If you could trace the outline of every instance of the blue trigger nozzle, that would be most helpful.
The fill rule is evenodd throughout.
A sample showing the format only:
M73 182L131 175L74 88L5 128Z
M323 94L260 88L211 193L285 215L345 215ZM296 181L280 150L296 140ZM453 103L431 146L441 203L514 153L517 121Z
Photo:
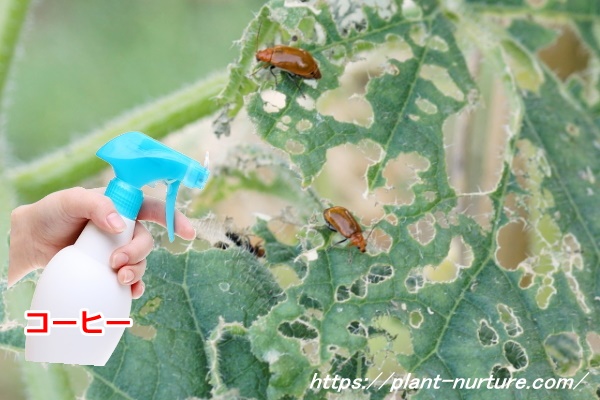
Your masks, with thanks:
M165 181L167 185L167 191L165 208L167 228L170 242L174 240L174 221L176 196L181 183L190 188L202 189L209 177L209 170L198 162L139 132L128 132L113 139L100 148L97 153L98 157L112 165L116 176L108 185L105 195L111 198L120 214L129 219L136 219L143 200L141 188L145 185L151 185L160 181Z

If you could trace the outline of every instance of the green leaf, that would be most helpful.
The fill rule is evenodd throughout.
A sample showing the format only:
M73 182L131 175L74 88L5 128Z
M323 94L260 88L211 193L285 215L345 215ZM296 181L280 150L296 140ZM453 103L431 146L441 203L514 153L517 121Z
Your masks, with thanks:
M205 349L211 332L221 321L248 326L260 315L265 313L278 300L279 290L268 271L252 256L239 250L233 249L227 251L215 250L200 253L190 252L177 256L172 255L165 251L155 251L148 260L148 269L143 277L147 288L143 298L133 303L132 317L142 332L141 337L127 331L106 367L93 367L91 372L94 379L87 392L87 398L162 398L207 397L213 389L207 380L209 373L221 375L224 386L239 389L241 395L249 397L263 397L269 371L250 353L247 339L224 337L212 338L217 349L217 360L211 360Z
M533 52L549 45L556 39L557 33L553 30L540 25L528 20L517 19L513 21L507 31L514 37L517 38L524 47Z
M0 303L0 343L2 343L3 347L14 350L20 349L24 349L25 337L23 334L23 328L16 323L16 321L9 321L4 297ZM2 281L0 284L0 293L4 294L6 290L6 281Z
M282 76L276 90L285 96L285 103L273 110L269 100L264 100L261 92L250 95L247 111L256 124L259 135L271 144L288 152L292 160L302 171L305 185L309 184L319 172L325 162L327 150L346 143L357 143L363 140L373 141L383 148L383 158L371 166L367 174L369 189L385 185L382 173L387 163L402 153L415 151L429 159L432 165L440 165L442 149L427 145L436 142L441 135L442 122L465 105L474 88L461 54L454 41L451 23L432 6L433 2L424 2L422 20L405 20L398 11L385 20L369 7L363 7L366 28L359 31L352 29L341 32L334 19L336 3L321 8L318 15L312 15L306 10L304 19L315 21L314 25L327 33L322 43L301 43L318 61L323 78L315 82L316 86L293 81ZM373 121L367 127L352 123L339 122L332 117L319 113L319 99L323 93L338 87L343 68L339 66L340 61L348 61L362 53L366 42L376 49L391 42L400 43L413 55L404 63L390 58L387 72L369 81L365 98L373 110ZM296 31L280 24L280 29L289 35ZM303 102L316 102L317 107L307 107ZM299 126L305 121L309 121L305 129L300 130ZM333 60L336 53L342 53L341 59ZM439 169L439 176L445 176L445 171ZM294 21L299 19L294 11Z

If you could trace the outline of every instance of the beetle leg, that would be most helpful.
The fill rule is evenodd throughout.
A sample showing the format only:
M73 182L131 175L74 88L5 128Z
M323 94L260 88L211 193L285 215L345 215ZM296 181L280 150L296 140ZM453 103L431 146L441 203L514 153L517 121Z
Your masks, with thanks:
M340 241L330 245L328 248L328 249L332 247L336 246L348 240L348 238L344 238L344 239Z
M326 221L326 225L328 229L332 231L337 232L337 231L330 223Z
M348 240L348 238L344 238L344 239L334 244L334 245L338 245L342 243L343 243Z
M273 71L276 67L272 65L269 68L269 70L272 76L274 77L275 81L275 87L277 87L278 86L277 77Z
M269 65L261 62L259 62L254 70L251 74L251 76L254 76L256 73L262 69L269 68Z
M286 73L286 74L291 81L295 84L298 90L301 94L304 98L305 97L302 89L298 83L298 80L297 75L289 73Z

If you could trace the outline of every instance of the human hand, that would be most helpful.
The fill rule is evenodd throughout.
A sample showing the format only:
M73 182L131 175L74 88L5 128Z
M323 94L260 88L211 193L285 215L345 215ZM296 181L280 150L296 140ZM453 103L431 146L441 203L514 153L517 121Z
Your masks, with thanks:
M90 219L98 228L109 233L117 234L125 230L125 223L116 210L111 200L102 194L103 189L87 189L76 187L52 193L35 203L18 207L11 213L11 224L8 279L8 286L12 285L27 274L37 268L45 267L55 254L66 246L73 245ZM146 266L146 258L153 248L153 239L147 229L138 221L135 226L132 241L114 251L111 257L111 267L116 270L119 282L124 285L131 285L132 297L136 299L142 296L145 287L142 279ZM165 203L155 198L145 197L137 219L155 222L165 226ZM189 240L195 238L195 232L190 222L182 213L177 211L175 215L175 233L184 239Z

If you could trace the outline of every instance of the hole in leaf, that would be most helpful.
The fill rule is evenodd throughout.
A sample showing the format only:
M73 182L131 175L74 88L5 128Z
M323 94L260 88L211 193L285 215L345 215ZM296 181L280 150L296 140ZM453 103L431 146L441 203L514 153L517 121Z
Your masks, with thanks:
M392 237L380 228L375 228L370 232L366 233L365 240L368 236L368 241L371 245L371 248L375 248L375 254L382 252L388 253L392 246L393 241ZM369 252L372 254L374 252Z
M525 368L528 364L528 358L524 349L520 344L514 341L508 340L510 341L505 342L503 348L504 355L511 365L517 370Z
M290 128L281 121L280 121L275 124L276 129L277 129L286 133L289 129Z
M586 340L590 349L590 353L589 366L591 368L600 368L600 335L595 332L589 332L586 336Z
M361 139L358 143L358 147L360 151L364 156L367 160L369 164L373 164L378 162L382 160L385 154L385 152L380 144L373 141L373 140L366 138L368 139Z
M520 324L518 319L515 315L513 310L508 306L504 304L498 304L497 308L500 318L500 320L503 325L505 330L509 336L514 337L518 336L523 333L523 329Z
M459 101L463 101L465 97L464 93L458 87L446 69L436 65L427 64L422 66L420 73L421 78L431 81L438 90L443 94Z
M279 324L278 331L282 334L287 337L295 338L305 340L309 340L314 339L318 337L318 333L313 327L309 326L306 322L302 321L295 321L292 323L286 322Z
M450 226L451 222L448 215L440 211L437 211L434 215L435 223L439 225L440 227L444 229L448 229ZM455 218L452 219L452 225L456 225L457 222Z
M148 325L142 325L135 323L128 330L129 333L144 340L153 340L156 336L157 330L154 326Z
M373 321L372 326L373 328L384 332L384 336L390 346L392 351L397 354L412 355L414 352L410 335L410 329L405 326L399 319L391 316L382 316Z
M360 126L367 127L373 122L373 111L371 106L364 96L357 94L348 95L345 93L348 89L343 86L337 88L323 93L317 102L317 109L320 114L331 116L338 122L343 122L352 123Z
M397 226L398 222L398 218L393 214L388 214L385 216L385 220L391 224L393 226Z
M373 265L370 269L367 278L368 282L372 284L377 284L382 282L392 277L394 272L392 266L388 265Z
M496 260L499 266L508 271L516 270L520 263L527 259L528 237L525 227L525 221L518 219L520 220L513 221L501 227L498 232L496 240L497 241Z
M289 222L294 220L294 214L290 212L290 208L285 208L282 215L282 218L270 218L267 225L269 230L276 238L278 242L292 246L297 245L298 226ZM253 199L259 201L263 199ZM249 195L243 199L249 198ZM239 203L236 207L240 207Z
M351 333L349 334L357 335L365 337L367 336L367 332L364 326L357 321L353 321L348 325L347 330Z
M368 369L365 375L367 379L371 382L384 375L379 374L388 374L388 377L392 372L397 376L406 376L406 371L398 362L396 354L390 349L390 344L384 335L377 335L375 336L370 336L368 340L369 359L366 365Z
M430 166L429 160L415 152L403 153L394 159L389 161L384 168L382 175L386 181L386 187L376 189L374 193L378 200L384 204L401 205L407 205L412 203L415 198L412 186L421 182L419 173L428 170Z
M150 299L140 308L139 315L143 317L144 317L158 310L162 301L162 298L158 297L153 297L155 298Z
M261 91L260 95L263 101L263 108L265 112L270 113L274 113L278 112L285 107L286 103L286 95L280 92L268 89Z
M569 24L565 24L560 27L560 33L556 39L547 47L538 52L539 57L560 79L565 80L574 74L581 73L586 73L590 65L590 54L586 47L582 42L577 33L573 30ZM528 0L532 2L546 2L546 0Z
M318 337L314 339L301 340L300 346L304 355L312 365L316 365L320 362L319 351L319 339Z
M444 52L448 51L449 48L447 43L442 37L435 35L429 38L428 42L428 46L429 48L437 51Z
M368 363L368 360L362 352L358 352L350 357L346 357L335 353L331 363L330 375L337 375L341 377L353 379L357 377L357 373L362 369L360 368Z
M352 285L350 289L351 293L352 293L357 296L362 298L366 296L367 292L367 288L365 283L363 279L357 279Z
M499 337L496 331L491 327L487 321L483 320L480 322L480 326L478 330L478 336L480 343L484 346L493 346L499 343Z
M281 288L286 289L292 286L297 285L303 281L299 278L294 269L287 265L283 264L274 265L270 270L278 284Z
M424 277L416 271L412 270L407 277L405 281L405 285L409 293L415 293L419 291L424 285Z
M402 15L408 20L421 20L423 13L421 8L416 4L414 0L404 0L402 3Z
M582 349L578 341L577 335L573 333L560 333L558 334L549 335L544 342L544 346L546 350L546 354L549 356L555 371L558 375L565 376L573 376L581 366L582 362Z
M409 323L411 327L417 329L420 327L424 320L422 313L418 310L411 311L409 315Z
M323 311L323 307L321 303L317 300L304 294L300 296L299 303L299 304L309 309L316 309L322 311Z
M296 100L299 105L303 108L308 111L311 111L315 109L316 105L315 100L307 95L303 96L300 96L296 97Z
M416 222L408 226L408 230L411 236L418 242L423 246L425 246L431 242L434 238L436 233L435 224L435 219L431 213L427 213L427 214Z
M339 286L336 292L336 301L338 302L342 302L348 300L350 297L350 290L347 286L343 285L342 285L340 286Z
M292 139L288 139L286 142L285 149L288 152L295 155L304 153L305 151L305 146L301 143L297 141Z
M451 242L448 254L444 260L437 267L427 266L423 269L423 275L429 282L451 282L457 279L461 269L468 268L470 267L474 259L473 252L470 246L464 242L462 236L454 236Z
M438 109L436 105L428 100L423 98L419 97L415 102L419 109L425 113L428 114L432 115L437 113Z
M491 373L492 379L492 383L494 387L499 389L503 387L508 384L508 380L512 377L511 373L509 369L503 366L499 365L495 365L492 369Z
M492 202L489 196L485 195L475 194L473 195L467 195L459 197L459 204L456 208L456 212L460 215L465 215L471 218L480 225L483 230L488 232L491 231L492 219L494 216L494 210Z
M519 282L519 287L522 289L526 289L532 286L534 282L534 275L530 273L525 273L521 278Z
M370 43L358 43L356 47L370 48L368 51L358 51L352 61L346 63L343 74L339 78L339 86L335 89L323 92L316 102L317 109L321 114L332 116L336 121L353 123L367 128L373 121L373 110L371 105L364 96L369 80L384 73L397 73L397 67L392 68L389 59L404 60L412 58L412 51L409 45L397 35L388 35L385 43L377 45Z
M484 90L481 102L477 92L469 92L467 99L469 105L463 112L454 114L445 120L443 125L445 156L450 185L460 194L474 194L491 192L497 188L503 173L507 146L512 134L507 128L512 120L514 110L508 102L511 94L506 92L505 86L499 78L492 82L489 92ZM480 196L472 196L467 199L471 205L462 205L463 208L469 209L475 207L475 213L480 212L478 203ZM479 63L469 63L477 66Z
M366 18L363 7L366 6L372 7L372 11L376 12L381 19L388 19L397 13L397 4L395 1L383 0L371 1L348 1L333 3L331 8L333 16L342 36L347 36L351 31L360 32L365 30L367 26Z
M296 127L297 131L301 133L310 129L314 126L312 124L309 120L303 119L301 119L296 125Z
M373 196L364 196L366 185L364 174L370 162L370 158L381 151L378 147L361 141L358 145L347 144L327 149L327 161L321 174L315 179L315 185L320 189L319 194L323 197L330 199L333 205L342 205L348 209L363 228L363 232L368 232L368 227L371 223L384 215L383 204Z
M568 257L568 271L572 272L574 268L581 271L584 265L582 255L581 246L578 240L572 233L567 233L563 238L562 242L562 246L564 254Z
M544 279L543 282L547 282L546 284L542 284L538 289L536 296L536 301L540 309L546 309L548 306L553 295L557 293L556 289L552 286L553 282L553 279Z
M411 25L409 35L413 42L422 48L426 43L427 38L428 34L426 27L423 23L417 23Z

